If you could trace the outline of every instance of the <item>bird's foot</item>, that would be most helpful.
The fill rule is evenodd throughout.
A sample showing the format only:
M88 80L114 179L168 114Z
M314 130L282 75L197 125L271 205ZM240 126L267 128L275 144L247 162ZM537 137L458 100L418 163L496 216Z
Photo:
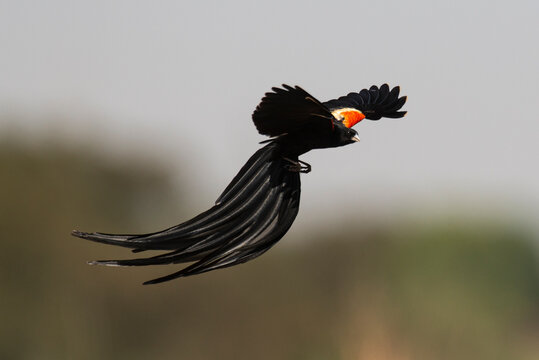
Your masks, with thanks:
M293 172L309 173L311 170L311 165L307 163L300 160L295 161L285 157L282 158L289 163L284 165L286 170Z

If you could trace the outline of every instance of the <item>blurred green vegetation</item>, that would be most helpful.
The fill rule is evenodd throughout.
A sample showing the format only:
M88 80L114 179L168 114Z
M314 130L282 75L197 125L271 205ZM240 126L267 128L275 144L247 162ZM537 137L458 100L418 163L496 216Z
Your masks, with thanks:
M46 145L27 146L3 139L0 145L0 231L3 246L0 254L0 359L417 359L539 359L539 285L537 244L532 234L515 226L494 222L430 221L424 224L381 224L343 227L329 224L310 234L291 234L281 241L294 241L301 237L310 237L295 247L278 245L264 256L247 264L155 286L141 286L142 281L177 270L175 266L152 268L107 268L86 266L85 260L130 257L128 250L104 246L68 236L73 228L111 232L155 231L194 214L180 205L181 192L170 182L170 174L158 165L131 159L113 160L92 154L90 149Z

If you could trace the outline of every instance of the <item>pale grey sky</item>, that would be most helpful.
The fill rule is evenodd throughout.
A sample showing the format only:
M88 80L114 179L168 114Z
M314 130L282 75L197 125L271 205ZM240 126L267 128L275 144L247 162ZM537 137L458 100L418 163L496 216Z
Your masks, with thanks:
M313 165L313 172L303 177L303 196L299 224L307 224L306 218L339 217L343 200L350 205L349 210L361 213L384 211L404 212L413 200L444 209L463 202L471 206L507 208L521 208L534 218L539 207L539 153L537 107L539 91L539 1L326 1L192 1L0 1L0 114L20 115L23 128L30 133L59 130L75 139L96 138L99 145L108 151L130 151L162 157L180 173L190 170L186 178L200 184L194 205L206 209L262 140L251 123L250 115L265 91L282 83L301 86L323 101L375 84L399 85L408 97L408 116L401 120L364 121L357 126L362 142L347 147L309 153L302 158ZM0 131L8 127L6 116L0 116Z

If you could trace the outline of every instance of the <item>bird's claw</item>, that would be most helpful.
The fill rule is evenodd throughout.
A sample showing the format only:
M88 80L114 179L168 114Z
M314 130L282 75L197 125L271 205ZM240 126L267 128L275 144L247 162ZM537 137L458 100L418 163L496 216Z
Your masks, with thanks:
M292 172L309 173L311 170L311 165L307 163L300 160L295 161L285 157L282 158L289 163L284 165L285 169Z

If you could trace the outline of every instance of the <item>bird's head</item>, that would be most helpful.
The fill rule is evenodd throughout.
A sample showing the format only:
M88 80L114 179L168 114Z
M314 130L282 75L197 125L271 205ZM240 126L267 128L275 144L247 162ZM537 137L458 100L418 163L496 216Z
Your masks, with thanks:
M340 122L335 124L335 128L334 132L336 136L336 143L332 146L341 146L349 144L356 142L359 142L358 132L355 130L347 127L342 123Z

